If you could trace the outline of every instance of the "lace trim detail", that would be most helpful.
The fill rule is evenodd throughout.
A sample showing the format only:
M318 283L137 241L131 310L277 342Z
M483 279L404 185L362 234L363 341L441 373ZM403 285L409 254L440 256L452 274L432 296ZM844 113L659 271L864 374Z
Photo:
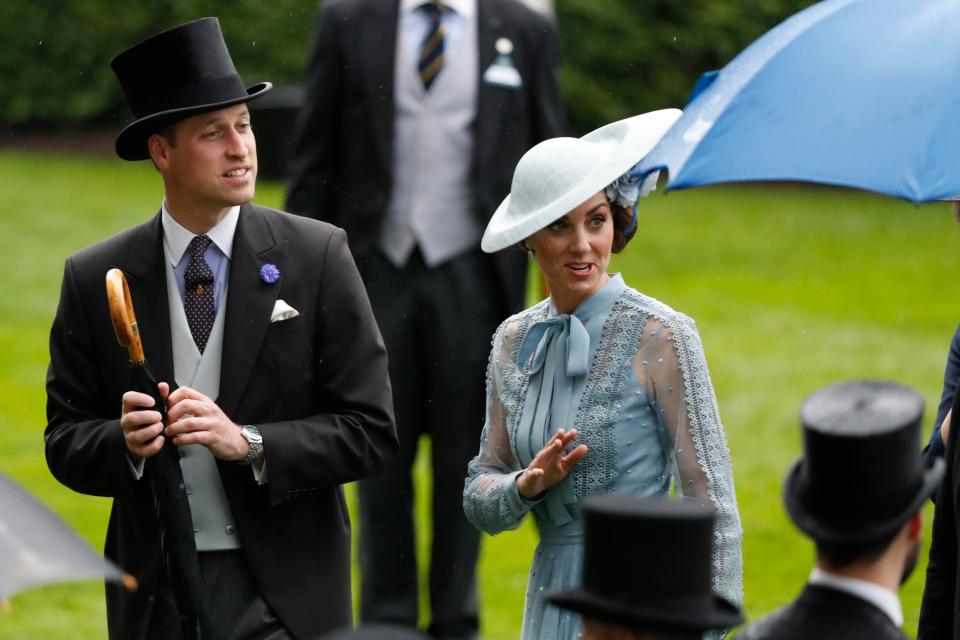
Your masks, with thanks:
M714 572L713 585L719 594L737 603L742 602L741 531L734 488L730 453L719 417L719 412L702 345L693 320L655 299L628 288L627 296L640 312L655 317L667 328L676 352L684 381L686 406L689 423L688 430L696 451L698 464L707 478L707 494L716 511L713 558Z
M618 477L615 425L621 414L624 387L629 379L633 361L647 318L628 300L628 288L616 300L601 332L599 344L578 407L575 423L578 429L578 443L586 443L591 453L590 463L575 466L571 474L576 499L575 514L578 518L582 502L588 495L611 491Z

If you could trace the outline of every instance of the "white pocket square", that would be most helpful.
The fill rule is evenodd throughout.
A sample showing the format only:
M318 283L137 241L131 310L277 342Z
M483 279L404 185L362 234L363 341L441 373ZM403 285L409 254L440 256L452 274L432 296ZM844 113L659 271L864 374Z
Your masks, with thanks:
M270 318L270 322L276 322L294 318L300 315L298 311L282 300L277 300L275 304Z

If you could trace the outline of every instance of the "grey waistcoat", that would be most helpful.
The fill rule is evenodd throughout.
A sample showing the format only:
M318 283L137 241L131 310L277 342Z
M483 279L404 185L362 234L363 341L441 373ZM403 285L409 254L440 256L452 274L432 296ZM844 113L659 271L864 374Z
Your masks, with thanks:
M477 21L474 17L465 27L454 50L444 52L444 63L429 92L425 91L417 71L417 63L404 48L398 33L395 60L395 98L393 160L393 183L391 198L381 230L380 247L395 266L405 265L414 247L418 246L428 266L434 267L478 245L483 232L483 226L474 214L470 186L473 145L472 126L476 116L477 101L478 47Z
M180 462L192 515L197 551L208 551L239 548L240 542L214 457L203 445L188 445L179 447L181 457ZM221 357L223 341L225 312L228 290L223 294L205 350L201 356L190 331L170 260L167 255L167 287L173 355L174 375L177 385L190 387L215 400L219 394Z

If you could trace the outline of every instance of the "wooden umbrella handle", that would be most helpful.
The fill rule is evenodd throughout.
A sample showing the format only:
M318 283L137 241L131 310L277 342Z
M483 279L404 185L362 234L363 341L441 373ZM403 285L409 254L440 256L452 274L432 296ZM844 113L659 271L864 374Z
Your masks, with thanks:
M106 273L106 289L111 318L117 339L120 345L126 347L131 361L137 364L145 363L145 358L129 288L123 272L119 269L113 268Z

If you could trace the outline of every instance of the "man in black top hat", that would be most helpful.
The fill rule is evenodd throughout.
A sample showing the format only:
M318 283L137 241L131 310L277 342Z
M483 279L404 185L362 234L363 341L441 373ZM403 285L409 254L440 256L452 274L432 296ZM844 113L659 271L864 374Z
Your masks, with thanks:
M936 489L943 475L942 459L926 465L918 448L924 400L915 390L890 382L855 381L831 385L814 392L802 405L800 413L804 436L804 454L789 470L784 486L785 506L793 522L816 542L816 566L798 600L748 627L736 637L745 640L832 638L858 640L898 640L908 637L900 630L903 620L897 591L913 570L917 559L922 529L921 510L924 502Z
M705 631L727 629L741 623L743 618L737 606L714 594L712 589L711 558L714 513L699 503L608 494L589 497L584 506L585 541L581 587L574 590L553 592L546 597L553 604L578 612L583 615L582 640L700 640Z
M204 638L310 638L351 624L350 527L341 484L377 473L397 447L384 346L343 232L335 226L252 205L257 167L256 146L246 102L268 91L269 82L245 88L231 62L216 18L204 18L158 34L117 55L112 64L137 119L117 137L117 155L128 160L151 159L162 178L165 196L160 211L146 222L82 250L67 260L59 305L51 333L46 440L47 463L57 479L78 492L113 497L105 554L138 578L140 589L132 594L107 586L108 625L111 638L177 640L187 634L160 552L163 544L147 481L156 466L144 463L164 447L177 446L203 583ZM165 430L151 396L131 391L126 353L115 341L104 286L105 273L116 266L126 274L144 348L166 401L169 424Z

